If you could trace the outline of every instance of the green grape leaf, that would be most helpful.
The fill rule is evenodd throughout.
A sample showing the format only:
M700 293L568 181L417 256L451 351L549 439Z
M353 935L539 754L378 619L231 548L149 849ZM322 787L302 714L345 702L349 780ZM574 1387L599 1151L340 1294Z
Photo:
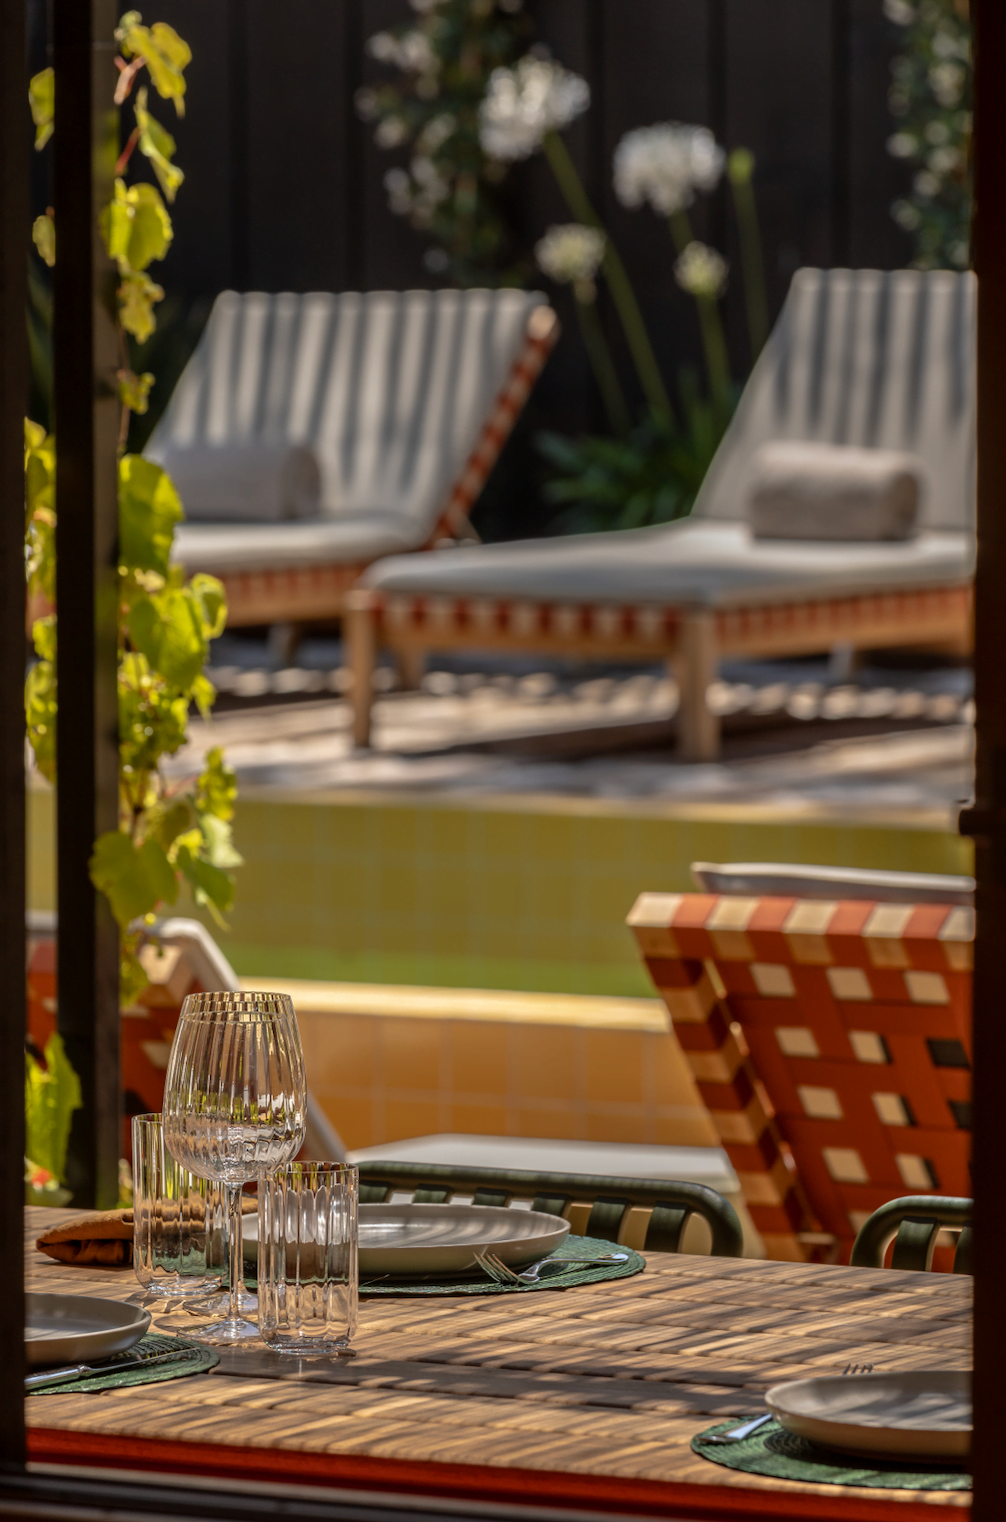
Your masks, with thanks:
M153 670L174 686L187 691L201 672L206 652L198 606L186 589L176 590L170 588L163 592L139 599L129 612L128 623L129 637L135 648L147 658Z
M50 209L44 214L36 218L32 226L32 238L39 255L49 268L55 265L55 230L54 217Z
M200 826L202 830L204 842L202 856L214 866L226 871L242 866L244 860L233 846L231 826L227 821L215 815L208 813L200 817Z
M163 288L153 282L146 273L126 275L116 292L120 303L119 314L122 327L136 338L139 343L144 343L156 329L156 323L153 308L164 296Z
M120 402L134 412L141 415L147 413L149 393L155 381L155 376L149 371L137 376L132 370L123 368L117 372L118 389Z
M125 930L131 921L154 910L160 902L174 903L177 896L177 879L162 845L154 839L147 839L138 848L126 833L115 829L98 836L89 865L91 881L108 899L120 928Z
M32 627L32 636L35 650L41 660L54 663L56 658L56 620L55 615L48 615L35 620Z
M25 687L25 709L27 732L39 771L52 784L56 779L56 731L57 715L55 667L50 660L40 660L28 672Z
M178 117L184 116L184 96L186 87L183 72L192 57L190 48L170 25L159 21L149 28L140 24L142 19L139 11L129 11L123 15L115 34L126 57L141 56L146 64L153 84L162 98L173 99Z
M213 746L206 754L203 773L199 776L195 800L195 807L205 825L205 817L211 815L225 821L233 819L237 792L237 780L234 771L226 765L222 748Z
M206 640L217 638L223 631L226 623L227 613L226 593L222 582L217 578L205 573L195 573L188 583L188 587L199 606Z
M172 162L176 147L174 139L147 110L147 92L145 88L138 91L135 112L136 121L139 129L138 147L150 162L163 191L169 203L173 203L178 189L184 181L184 172Z
M54 69L50 66L31 78L29 85L29 101L32 118L36 128L35 149L40 150L50 138L54 129Z
M163 259L173 238L172 224L160 193L155 186L143 182L127 187L123 179L116 177L114 198L102 212L101 225L109 255L117 260L122 274L142 272L153 260Z
M180 500L169 476L160 466L138 455L126 454L119 463L119 563L134 571L152 571L167 577L175 524L185 517Z
M140 995L149 983L149 979L136 953L134 946L135 937L123 937L120 942L119 996L121 1009L125 1010L136 1004Z
M189 804L184 800L180 800L166 807L148 810L148 828L149 836L157 840L166 852L169 852L179 836L190 829L192 818L192 811Z
M205 673L201 673L191 685L191 696L198 708L201 716L205 719L209 719L216 694L216 689L205 675Z
M186 844L179 847L176 864L190 885L197 903L208 909L219 926L224 926L223 914L231 908L234 895L234 883L226 872L194 853L190 846Z

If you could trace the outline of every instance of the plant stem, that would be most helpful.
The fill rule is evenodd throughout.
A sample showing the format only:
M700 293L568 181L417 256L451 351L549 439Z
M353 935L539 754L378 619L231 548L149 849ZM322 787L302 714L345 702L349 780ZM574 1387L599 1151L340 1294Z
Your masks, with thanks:
M602 267L618 312L643 391L652 410L667 422L673 419L673 409L656 360L639 306L624 266L611 240L605 232L605 250ZM564 142L553 129L544 136L543 149L561 192L574 217L583 223L605 231L588 197Z
M742 180L731 178L731 184L738 226L752 365L757 359L767 339L769 330L768 309L762 251L755 196L750 178Z
M631 429L631 417L597 311L595 303L576 299L575 303L583 340L612 430L618 436L627 437Z
M716 296L700 295L696 299L709 377L711 394L715 404L725 417L729 416L731 408L731 381L728 352Z
M711 396L715 405L725 418L730 415L732 387L728 352L717 297L709 295L695 295ZM695 239L687 212L682 208L671 214L669 219L672 237L679 257Z

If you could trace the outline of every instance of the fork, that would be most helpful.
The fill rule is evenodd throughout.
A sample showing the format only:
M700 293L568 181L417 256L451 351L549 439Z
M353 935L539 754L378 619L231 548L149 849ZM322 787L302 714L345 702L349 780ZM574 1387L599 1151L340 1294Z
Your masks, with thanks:
M516 1272L489 1250L475 1253L475 1261L489 1277L499 1284L532 1284L537 1282L543 1268L549 1264L561 1264L574 1263L594 1265L605 1265L628 1261L628 1253L615 1253L594 1257L551 1257L543 1259L522 1272Z

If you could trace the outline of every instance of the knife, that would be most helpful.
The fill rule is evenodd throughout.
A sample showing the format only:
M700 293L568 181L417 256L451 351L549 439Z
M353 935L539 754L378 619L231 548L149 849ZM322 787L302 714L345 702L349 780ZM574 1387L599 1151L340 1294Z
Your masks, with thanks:
M98 1365L81 1364L50 1370L45 1370L26 1376L24 1381L26 1393L48 1386L71 1383L80 1379L102 1374L129 1370L135 1368L144 1367L162 1360L179 1356L179 1349L170 1349L161 1353L133 1359L123 1363Z

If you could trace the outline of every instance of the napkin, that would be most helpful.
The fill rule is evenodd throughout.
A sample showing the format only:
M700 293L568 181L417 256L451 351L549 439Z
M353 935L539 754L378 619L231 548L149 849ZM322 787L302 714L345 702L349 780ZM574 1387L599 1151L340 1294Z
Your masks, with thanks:
M129 1267L132 1263L134 1224L133 1207L90 1213L75 1217L42 1233L35 1243L38 1250L59 1262L74 1265L96 1265L104 1267ZM257 1200L250 1195L242 1198L243 1215L257 1210ZM198 1213L198 1202L192 1201L189 1209L194 1216Z

